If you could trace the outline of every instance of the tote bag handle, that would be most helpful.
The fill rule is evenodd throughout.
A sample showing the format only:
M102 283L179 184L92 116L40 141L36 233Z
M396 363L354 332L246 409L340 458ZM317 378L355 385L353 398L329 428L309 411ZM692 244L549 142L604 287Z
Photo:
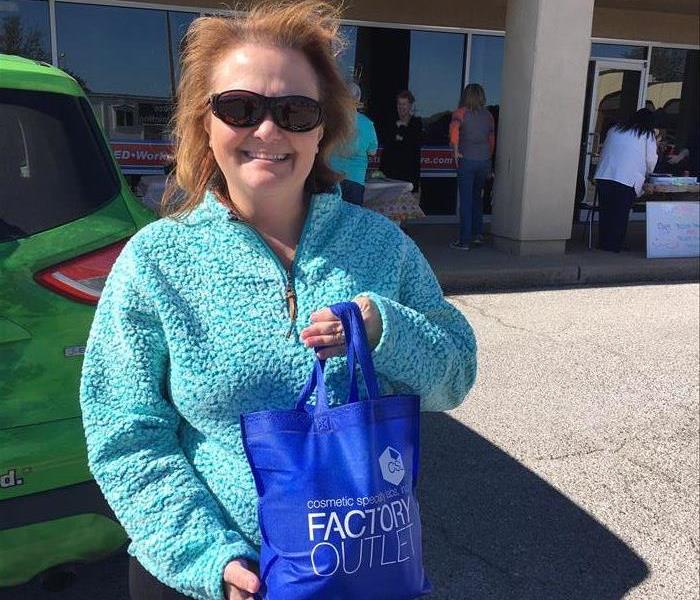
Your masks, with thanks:
M335 304L330 307L333 314L340 318L345 335L348 369L350 381L348 403L356 402L359 398L357 383L357 364L359 364L370 399L375 399L379 397L379 388L372 360L363 319L358 305L353 302L343 302ZM316 390L316 405L313 412L318 412L329 408L324 378L325 361L317 358L311 375L304 388L300 394L296 404L297 410L310 410L307 404L312 392Z

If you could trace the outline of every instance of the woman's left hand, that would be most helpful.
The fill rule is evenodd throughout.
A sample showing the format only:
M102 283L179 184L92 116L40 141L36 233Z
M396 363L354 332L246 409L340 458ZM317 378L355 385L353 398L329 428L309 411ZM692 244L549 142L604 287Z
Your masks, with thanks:
M301 332L300 338L305 347L324 347L317 354L319 358L324 359L335 356L343 356L346 351L342 324L339 318L333 314L330 308L326 307L311 314L311 324ZM383 329L381 315L376 305L369 297L360 296L352 300L360 307L371 351L378 345Z

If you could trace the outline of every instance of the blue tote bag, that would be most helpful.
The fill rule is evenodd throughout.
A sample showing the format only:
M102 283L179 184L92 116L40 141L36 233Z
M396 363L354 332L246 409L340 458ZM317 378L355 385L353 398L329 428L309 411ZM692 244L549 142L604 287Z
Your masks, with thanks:
M410 600L431 592L423 567L420 517L415 491L419 467L419 397L411 395L380 396L360 310L354 302L331 305L332 312L341 319L345 333L350 384L348 403L330 409L324 381L324 361L317 360L294 409L257 412L241 416L242 439L259 494L259 523L262 540L260 565L261 597L267 600ZM356 366L360 366L369 398L359 400ZM308 402L315 390L315 405Z

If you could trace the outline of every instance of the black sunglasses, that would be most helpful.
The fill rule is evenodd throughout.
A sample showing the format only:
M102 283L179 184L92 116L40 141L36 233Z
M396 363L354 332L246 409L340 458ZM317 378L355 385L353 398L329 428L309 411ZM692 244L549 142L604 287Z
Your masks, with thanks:
M244 90L229 90L210 96L210 102L212 113L226 124L236 127L253 127L258 125L262 122L269 111L275 124L286 131L295 132L309 132L321 124L323 117L321 106L319 102L309 97L296 95L273 97L268 97L252 92Z

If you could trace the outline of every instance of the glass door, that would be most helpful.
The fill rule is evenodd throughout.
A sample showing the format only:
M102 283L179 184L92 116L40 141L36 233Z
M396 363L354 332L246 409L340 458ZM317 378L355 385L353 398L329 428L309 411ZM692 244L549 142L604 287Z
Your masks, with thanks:
M646 61L614 60L593 60L590 65L589 73L591 77L589 81L586 113L589 117L587 134L582 149L584 153L585 182L590 181L595 175L595 170L608 129L614 124L625 120L643 106L643 93L645 88L647 65Z

